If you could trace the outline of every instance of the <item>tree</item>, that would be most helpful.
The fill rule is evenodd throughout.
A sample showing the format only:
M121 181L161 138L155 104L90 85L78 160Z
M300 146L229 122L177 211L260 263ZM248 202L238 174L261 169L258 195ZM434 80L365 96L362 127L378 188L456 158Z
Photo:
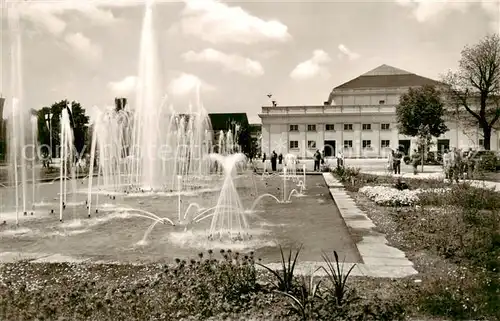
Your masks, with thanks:
M52 131L52 151L54 156L60 144L60 139L59 135L60 131L60 119L62 111L70 103L66 100L62 100L49 107L44 107L38 111L38 138L40 143L50 147L50 134L48 125L44 116L50 112L52 115L51 127ZM74 144L76 151L79 155L86 152L86 149L90 149L88 130L89 117L86 115L85 110L78 102L73 101L70 116L70 121L74 136Z
M467 126L473 126L482 129L484 141L484 148L489 151L491 147L491 135L500 117L500 38L498 34L494 34L485 37L478 43L472 46L467 46L462 50L458 70L454 72L450 71L444 78L444 82L448 85L447 95L449 100L454 105L455 111L451 113L459 120Z
M256 157L257 151L257 139L252 136L250 127L248 124L244 124L239 128L237 141L241 148L242 153L244 153L248 158L252 159Z
M424 155L428 142L432 136L438 137L448 131L447 127L444 120L444 104L441 97L441 93L433 86L426 85L418 88L410 88L407 93L401 95L399 103L396 107L396 111L399 131L402 134L414 137L418 137L420 145L424 145L419 148L421 151L421 163L423 172Z

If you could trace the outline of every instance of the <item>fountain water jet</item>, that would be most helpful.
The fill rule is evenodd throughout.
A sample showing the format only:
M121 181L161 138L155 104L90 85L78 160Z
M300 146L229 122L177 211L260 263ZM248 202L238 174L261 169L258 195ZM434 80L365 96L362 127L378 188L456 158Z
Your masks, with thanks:
M249 229L249 225L246 219L245 212L234 184L233 177L233 173L238 162L245 161L246 158L243 154L239 153L234 155L224 156L217 154L210 154L210 157L221 165L225 176L224 180L211 223L209 232L211 236L220 235L229 235L231 239L236 236L241 237L243 232Z

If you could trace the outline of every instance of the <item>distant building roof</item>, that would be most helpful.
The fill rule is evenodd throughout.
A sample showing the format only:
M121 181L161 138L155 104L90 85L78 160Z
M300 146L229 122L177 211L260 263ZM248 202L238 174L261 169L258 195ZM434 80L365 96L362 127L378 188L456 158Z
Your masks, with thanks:
M208 115L210 119L213 131L218 131L222 130L225 131L229 129L232 123L243 125L248 125L248 119L246 113L209 113Z
M251 133L253 134L257 134L261 132L262 130L262 125L260 124L249 124L249 128Z
M338 86L333 89L334 91L338 90L349 89L376 88L414 87L429 85L440 85L441 83L435 80L417 75L413 73L383 64L380 66L360 76Z

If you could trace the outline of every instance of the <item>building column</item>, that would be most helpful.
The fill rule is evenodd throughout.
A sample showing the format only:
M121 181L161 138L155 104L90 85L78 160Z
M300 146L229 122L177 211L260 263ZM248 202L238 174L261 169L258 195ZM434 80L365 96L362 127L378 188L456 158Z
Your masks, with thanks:
M344 127L344 123L341 123L340 126L340 139L339 146L335 148L338 148L336 149L340 148L340 149L344 155L344 139L343 135ZM338 155L334 155L335 157Z
M317 136L320 142L319 141L319 146L317 141L317 146L320 151L323 151L324 149L325 128L325 124L321 123L316 125L317 127Z
M393 127L391 130L391 145L390 147L391 149L395 149L399 148L399 144L398 129Z
M307 124L301 124L303 125L299 125L300 137L300 144L301 156L302 158L306 158L307 154Z
M378 140L377 144L378 152L378 157L382 158L382 154L381 151L382 153L381 140L381 123L378 123Z
M360 121L358 132L359 130L357 137L358 135L358 142L357 158L361 158L363 154L362 137L362 124Z

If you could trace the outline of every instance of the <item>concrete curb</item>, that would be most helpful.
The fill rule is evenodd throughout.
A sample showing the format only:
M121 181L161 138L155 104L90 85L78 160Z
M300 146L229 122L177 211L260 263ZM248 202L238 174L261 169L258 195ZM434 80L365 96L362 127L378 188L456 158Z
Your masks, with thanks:
M342 184L330 173L323 173L324 180L328 187L331 195L337 206L347 226L352 229L361 231L370 234L363 237L361 241L355 244L363 260L363 264L357 264L359 269L354 268L353 273L356 270L366 276L400 278L412 275L419 274L413 267L413 263L407 259L405 253L396 248L389 246L384 235L375 231L376 226L363 211L358 208L353 200L345 191Z

